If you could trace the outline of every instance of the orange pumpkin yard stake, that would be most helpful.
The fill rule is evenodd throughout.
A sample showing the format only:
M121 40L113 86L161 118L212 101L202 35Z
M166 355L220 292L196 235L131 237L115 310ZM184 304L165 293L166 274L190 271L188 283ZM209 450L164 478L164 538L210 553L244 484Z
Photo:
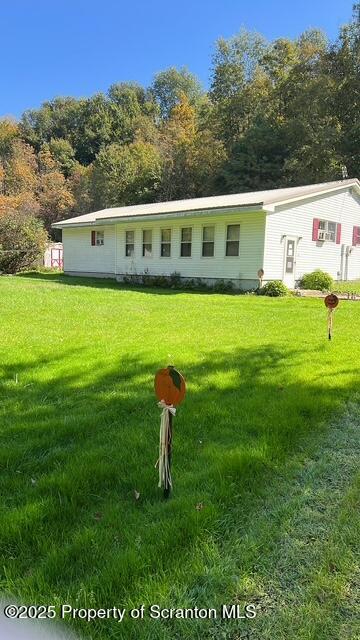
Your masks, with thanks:
M159 402L158 406L162 409L160 429L159 457L156 464L159 468L159 487L164 486L164 497L168 499L172 486L171 469L172 447L172 420L176 413L176 407L183 401L186 391L185 381L180 372L176 370L173 366L169 365L167 368L161 369L155 374L155 393Z
M330 294L325 297L324 302L328 310L328 339L330 340L332 339L333 321L333 314L336 307L338 306L339 302L339 298L334 294Z

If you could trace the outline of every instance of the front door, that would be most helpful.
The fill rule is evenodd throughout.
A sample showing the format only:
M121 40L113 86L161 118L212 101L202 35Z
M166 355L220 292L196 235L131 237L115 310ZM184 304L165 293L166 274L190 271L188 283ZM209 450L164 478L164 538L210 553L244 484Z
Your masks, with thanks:
M286 236L285 239L284 258L284 262L283 281L286 286L292 290L295 286L295 275L296 257L297 239L294 237Z

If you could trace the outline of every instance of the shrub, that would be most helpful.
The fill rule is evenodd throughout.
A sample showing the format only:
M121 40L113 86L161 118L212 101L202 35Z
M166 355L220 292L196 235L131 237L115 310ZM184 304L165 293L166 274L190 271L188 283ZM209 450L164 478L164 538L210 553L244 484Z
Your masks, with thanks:
M34 266L36 262L42 259L48 238L46 231L44 230L42 222L32 214L13 210L15 211L8 211L0 216L0 272L13 273L24 270L29 269Z
M288 295L288 290L282 281L278 280L273 280L275 281L270 281L265 284L260 290L260 294L272 297L279 297Z
M226 281L222 279L216 281L216 282L213 286L213 290L218 293L229 293L233 292L234 288L234 286L233 282L229 280L227 281Z
M331 290L333 286L333 280L331 276L327 273L318 269L314 271L303 276L300 281L300 288L307 289L319 290L321 291L326 290Z
M176 272L171 273L170 277L169 278L170 282L170 286L174 288L180 288L181 284L181 275L180 273L175 271Z

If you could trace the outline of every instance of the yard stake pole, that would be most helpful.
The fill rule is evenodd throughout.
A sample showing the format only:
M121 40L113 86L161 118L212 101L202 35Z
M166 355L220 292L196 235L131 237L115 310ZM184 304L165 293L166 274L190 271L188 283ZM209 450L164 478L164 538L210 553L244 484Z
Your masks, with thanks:
M334 311L337 306L339 303L339 298L334 294L330 294L325 297L324 302L324 303L328 310L328 339L332 341L333 325L333 317Z
M163 399L157 404L162 410L160 426L159 457L157 463L159 470L159 488L163 486L164 488L164 497L168 498L170 494L172 486L171 471L172 436L172 418L176 413L176 408L172 405L168 405Z
M329 309L328 314L328 339L331 340L332 338L333 317L333 310L331 309Z
M166 444L167 448L167 455L168 473L165 477L164 490L164 498L167 499L169 498L171 491L172 482L171 477L172 450L172 428L173 414L169 411L168 421L167 440Z

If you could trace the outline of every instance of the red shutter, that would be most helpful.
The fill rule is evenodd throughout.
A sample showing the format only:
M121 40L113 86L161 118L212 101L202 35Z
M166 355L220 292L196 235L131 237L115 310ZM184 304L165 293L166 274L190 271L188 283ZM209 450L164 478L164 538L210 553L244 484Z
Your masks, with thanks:
M313 220L313 230L312 239L313 241L317 241L318 239L318 233L320 220L315 218Z
M94 246L95 246L96 242L96 233L93 229L91 232L91 245Z
M360 228L356 226L354 226L353 229L353 234L352 245L355 246L358 244L358 239L360 235Z
M341 238L341 224L339 223L337 224L336 237L336 244L340 244Z

